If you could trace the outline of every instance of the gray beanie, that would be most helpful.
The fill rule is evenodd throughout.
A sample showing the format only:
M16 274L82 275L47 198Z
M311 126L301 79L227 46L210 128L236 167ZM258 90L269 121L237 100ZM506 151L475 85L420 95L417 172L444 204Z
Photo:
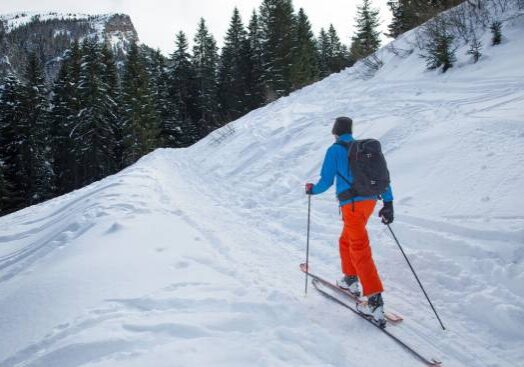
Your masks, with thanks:
M335 121L334 126L333 124L332 134L339 136L343 135L344 134L352 134L352 124L353 122L351 118L347 117L337 117Z

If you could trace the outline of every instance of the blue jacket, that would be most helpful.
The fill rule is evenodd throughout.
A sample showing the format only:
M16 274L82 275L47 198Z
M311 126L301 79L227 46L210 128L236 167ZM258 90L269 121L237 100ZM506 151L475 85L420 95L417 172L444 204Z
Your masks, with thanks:
M328 148L321 170L321 177L318 183L313 186L312 194L321 194L330 188L333 184L336 176L341 175L345 177L347 181L337 176L336 189L337 196L340 193L350 189L348 182L353 182L352 173L348 163L348 153L345 147L338 144L334 144ZM367 200L377 200L378 196L356 196L353 200L349 200L340 202L340 206L343 206L353 201L357 202ZM390 185L381 196L384 202L388 202L393 201L393 195ZM351 134L345 134L339 137L338 141L350 142L354 140Z

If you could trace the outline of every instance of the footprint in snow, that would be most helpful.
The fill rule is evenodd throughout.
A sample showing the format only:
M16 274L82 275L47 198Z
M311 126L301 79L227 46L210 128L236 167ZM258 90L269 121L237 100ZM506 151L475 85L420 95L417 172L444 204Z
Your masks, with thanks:
M123 229L124 227L123 225L118 222L114 222L106 231L105 234L111 234L119 231Z
M177 261L173 266L173 268L178 269L183 269L189 267L189 262L185 261Z

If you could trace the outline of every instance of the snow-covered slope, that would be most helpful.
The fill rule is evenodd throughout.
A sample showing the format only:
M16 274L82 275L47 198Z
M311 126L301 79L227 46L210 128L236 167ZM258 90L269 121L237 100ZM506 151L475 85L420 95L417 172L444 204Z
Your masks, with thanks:
M375 257L386 287L385 304L405 316L405 323L391 329L429 356L442 359L446 366L519 366L524 358L524 198L522 194L524 166L524 61L523 16L505 24L503 45L484 48L484 58L475 65L466 60L465 48L458 50L459 64L445 74L426 71L416 52L402 59L384 48L380 54L386 65L371 79L363 79L363 65L356 66L251 113L185 150L157 150L122 172L83 189L0 219L0 366L349 366L416 366L418 362L363 321L314 293L303 296L303 277L297 266L304 258L307 200L303 192L303 183L317 178L324 152L332 141L330 131L333 118L345 114L355 119L355 136L381 139L392 173L397 218L393 226L449 330L441 331L396 246L377 218L369 223ZM333 191L312 199L311 267L332 279L338 275L337 240L341 225ZM396 42L397 49L408 49L411 34Z

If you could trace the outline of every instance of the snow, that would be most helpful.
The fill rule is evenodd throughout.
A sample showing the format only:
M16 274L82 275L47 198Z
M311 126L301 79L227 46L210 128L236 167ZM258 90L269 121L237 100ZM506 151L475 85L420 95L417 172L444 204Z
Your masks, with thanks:
M4 22L6 26L6 32L8 33L31 22L35 16L41 21L44 21L52 19L87 19L91 16L87 14L83 14L69 13L65 14L54 12L46 12L42 13L38 12L19 12L21 13L16 13L0 14L0 21Z
M524 183L524 52L522 15L505 24L503 45L489 47L489 33L483 34L484 57L472 65L465 46L458 50L459 64L444 74L426 71L417 50L403 59L384 49L379 53L385 65L369 80L362 63L253 112L186 149L159 149L120 173L69 194L0 218L0 366L247 366L415 366L419 363L366 323L311 291L305 298L298 264L304 260L307 199L303 192L303 183L316 180L326 148L332 143L331 127L334 117L347 114L355 120L355 136L380 138L392 173L396 215L394 229L448 329L442 331L386 228L375 217L368 223L374 255L386 288L385 305L403 315L406 321L389 329L428 356L443 360L445 366L519 366L524 356L524 224L522 187ZM333 190L312 198L311 267L315 272L333 279L339 276L337 239L341 226ZM409 49L414 36L412 32L394 43L400 49Z
M66 36L71 36L71 32L69 30L61 29L55 29L53 33L53 37Z
M68 13L46 12L42 13L32 12L19 12L21 13L0 14L0 20L4 25L6 32L8 33L31 22L36 18L42 21L54 19L67 20L76 20L86 22L89 24L91 31L83 37L78 38L80 43L86 38L96 39L100 42L108 42L114 51L120 50L124 55L127 54L127 46L136 36L135 32L131 30L124 31L118 30L106 31L106 27L111 18L119 14L113 13L95 15L76 13ZM53 32L53 37L72 35L70 31L63 28L63 25L59 25Z
M97 15L78 13L69 13L47 12L42 13L36 12L22 12L20 13L0 14L0 21L4 22L5 28L7 33L11 32L16 29L30 23L36 18L41 21L56 19L67 20L80 20L89 21L91 27L95 32L89 36L93 37L97 36L99 40L104 40L105 27L109 19L115 15L112 13ZM69 31L62 29L56 29L54 32L54 37L65 34L69 34Z

